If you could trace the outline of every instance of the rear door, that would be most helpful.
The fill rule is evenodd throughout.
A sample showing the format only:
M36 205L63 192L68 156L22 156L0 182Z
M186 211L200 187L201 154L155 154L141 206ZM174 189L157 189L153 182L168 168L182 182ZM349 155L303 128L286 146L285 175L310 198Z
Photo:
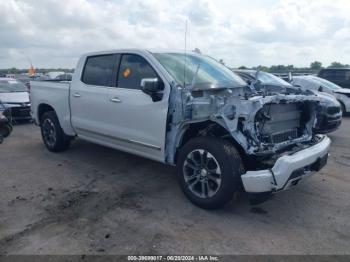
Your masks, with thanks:
M153 102L151 97L141 90L141 80L145 78L158 78L160 82L164 85L163 80L150 63L143 56L136 54L121 54L118 73L117 84L116 88L110 88L108 102L109 114L107 115L108 121L111 124L109 132L115 143L120 147L127 151L142 155L157 160L163 161L164 155L165 138L168 102L165 96L161 101Z
M109 131L109 127L106 118L109 112L109 104L107 103L109 94L109 88L114 85L114 80L116 77L116 65L117 55L112 54L93 56L87 57L82 73L81 79L73 82L71 88L70 94L71 108L71 121L74 128L79 135L87 138L91 138L100 140L104 140Z

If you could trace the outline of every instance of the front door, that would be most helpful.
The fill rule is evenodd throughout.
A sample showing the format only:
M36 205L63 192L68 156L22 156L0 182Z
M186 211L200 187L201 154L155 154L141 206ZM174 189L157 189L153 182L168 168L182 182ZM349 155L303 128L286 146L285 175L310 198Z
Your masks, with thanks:
M142 155L157 160L164 161L164 156L165 138L168 107L168 100L164 97L161 101L153 102L151 97L141 90L141 80L145 78L158 78L160 82L164 85L162 80L150 64L144 57L134 54L122 54L118 72L117 87L109 89L109 108L108 121L110 125L110 135L115 138L116 143L125 150L134 153Z

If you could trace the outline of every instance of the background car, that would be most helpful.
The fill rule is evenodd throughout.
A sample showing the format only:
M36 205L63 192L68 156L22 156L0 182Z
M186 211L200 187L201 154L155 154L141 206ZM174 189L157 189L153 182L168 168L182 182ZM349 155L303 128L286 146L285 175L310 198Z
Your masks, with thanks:
M28 90L25 84L17 80L9 78L0 78L0 100L6 108L10 110L11 114L12 121L16 122L21 121L26 121L31 120L30 107L30 102Z
M330 95L319 92L317 89L311 91L314 93L323 98L320 107L317 111L317 121L315 129L314 128L315 132L323 134L331 132L336 130L340 126L342 118L341 107L337 100ZM295 88L291 84L280 78L272 74L265 72L258 71L260 72L258 74L256 70L235 70L233 71L242 78L249 84L253 83L253 82L258 80L262 85L283 86L287 88Z
M61 74L57 76L53 79L47 80L48 81L72 81L72 78L73 74L71 73L63 73L65 74Z
M331 82L321 78L314 76L297 76L293 77L292 82L294 85L313 90L315 90L327 93L333 95L340 103L343 114L349 113L350 111L350 89L341 88L341 87Z
M0 101L0 143L2 143L4 138L8 137L12 131L11 117L10 112L6 106Z
M341 68L339 69L323 69L319 72L318 77L325 79L332 82L341 87L350 89L350 68Z

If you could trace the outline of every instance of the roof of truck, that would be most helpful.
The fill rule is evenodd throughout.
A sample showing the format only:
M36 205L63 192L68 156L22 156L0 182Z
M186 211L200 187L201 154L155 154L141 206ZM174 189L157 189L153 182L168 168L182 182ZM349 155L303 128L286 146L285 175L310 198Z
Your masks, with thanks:
M128 49L118 49L110 50L98 51L86 53L83 55L88 56L90 56L104 54L117 53L121 52L126 53L126 52L137 53L178 53L183 54L185 53L195 55L201 55L197 53L189 50L185 52L184 50L164 49L142 49L134 48L130 48Z

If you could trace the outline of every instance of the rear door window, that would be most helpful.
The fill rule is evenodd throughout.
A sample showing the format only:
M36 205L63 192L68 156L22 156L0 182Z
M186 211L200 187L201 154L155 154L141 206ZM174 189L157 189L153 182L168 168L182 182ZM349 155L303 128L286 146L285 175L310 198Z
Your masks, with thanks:
M100 86L114 86L113 80L113 74L116 62L116 57L112 54L110 55L105 55L88 57L86 61L85 67L83 73L82 82L89 85Z

